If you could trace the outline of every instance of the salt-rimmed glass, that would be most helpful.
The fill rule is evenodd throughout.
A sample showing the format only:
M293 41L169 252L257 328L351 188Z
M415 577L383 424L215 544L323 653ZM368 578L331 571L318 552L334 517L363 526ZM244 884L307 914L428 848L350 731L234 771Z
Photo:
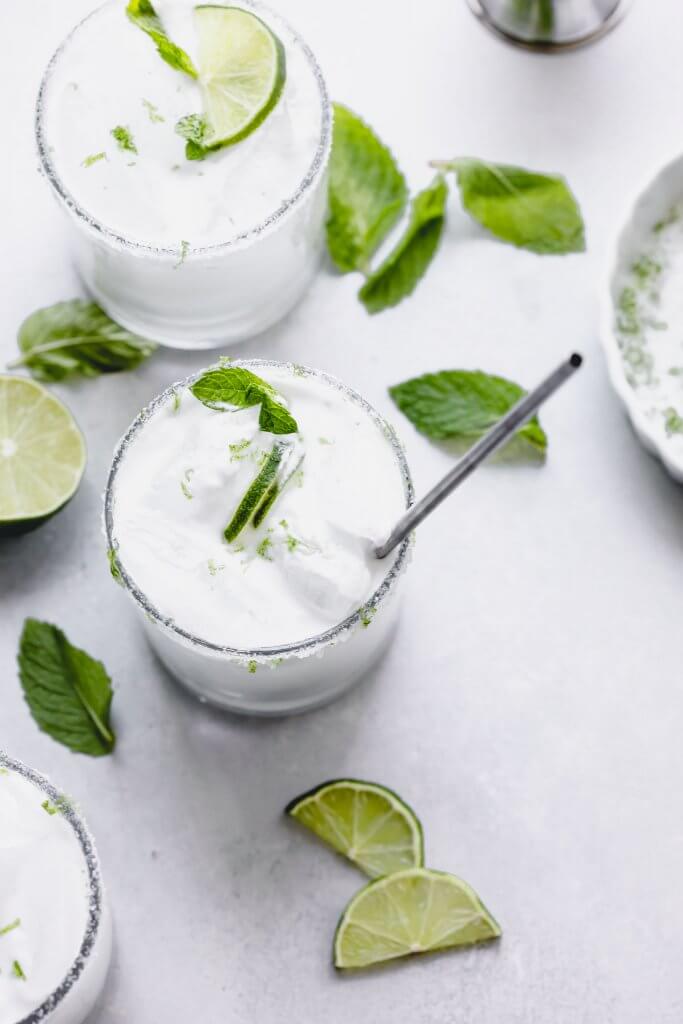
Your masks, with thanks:
M78 953L64 978L36 1009L16 1023L18 1024L61 1024L65 1022L81 1022L91 1013L104 985L111 957L112 933L111 919L105 897L98 859L93 839L87 827L70 802L43 776L23 763L12 758L0 750L0 768L18 774L39 789L52 804L59 807L59 814L68 822L76 837L84 859L88 895L88 912L86 928Z
M74 28L52 57L43 76L36 105L35 130L39 158L43 172L69 220L74 262L86 288L113 319L135 332L172 347L202 349L242 340L261 331L279 320L300 300L317 270L324 248L324 225L327 209L327 168L331 146L332 109L322 72L310 48L282 17L257 0L238 0L240 6L254 11L286 32L304 55L318 86L321 112L319 140L310 165L295 191L261 222L223 242L191 248L178 273L179 250L130 239L93 217L67 188L56 169L46 126L48 99L53 74L76 32L107 8L120 5L119 0L107 0Z
M391 638L398 614L400 584L410 559L411 538L407 538L386 560L387 570L377 589L358 610L330 629L310 637L275 646L244 649L212 643L189 632L172 619L162 614L127 571L121 558L116 530L116 477L129 448L152 415L181 389L188 388L206 371L202 370L170 386L139 413L117 446L107 482L104 513L104 528L109 551L115 553L117 576L141 612L149 640L164 664L180 681L202 699L231 710L251 714L286 714L307 710L333 700L360 679L383 652ZM391 446L403 484L406 508L413 503L413 484L403 448L391 425L359 394L334 377L321 371L275 360L237 360L230 363L257 372L267 367L279 368L317 378L343 394L369 416Z

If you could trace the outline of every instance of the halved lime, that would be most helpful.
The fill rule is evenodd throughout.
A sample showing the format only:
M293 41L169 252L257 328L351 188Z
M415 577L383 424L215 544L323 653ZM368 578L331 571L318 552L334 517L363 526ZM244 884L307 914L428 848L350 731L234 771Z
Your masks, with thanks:
M203 95L206 126L202 144L205 149L227 146L242 140L257 128L275 106L283 90L286 74L286 60L284 47L272 30L256 15L242 8L211 5L202 5L195 8L198 47L199 79Z
M286 812L359 867L372 878L420 865L424 862L423 834L420 823L413 811L392 791L380 785L358 780L343 779L326 782L292 801L286 808Z
M66 504L78 488L86 464L86 453L84 439L70 412L58 399L35 381L16 376L0 375L0 534L21 533L38 526Z
M423 868L411 868L368 883L349 903L339 922L334 941L334 966L340 969L362 968L385 961L415 954L471 945L498 938L502 930L469 885L454 875Z

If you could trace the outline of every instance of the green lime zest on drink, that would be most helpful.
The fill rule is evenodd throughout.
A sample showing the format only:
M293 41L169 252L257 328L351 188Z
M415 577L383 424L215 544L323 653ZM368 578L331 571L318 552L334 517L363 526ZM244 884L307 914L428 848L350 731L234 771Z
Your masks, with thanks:
M159 112L157 106L147 99L143 98L141 103L147 112L150 122L155 123L162 123L166 120Z
M122 151L137 154L138 151L131 132L126 126L119 125L111 129L110 133L116 141L118 146Z
M0 929L0 936L4 936L17 928L21 925L21 918L16 918L15 920L1 928Z
M201 159L212 151L233 145L253 133L273 110L281 96L286 78L286 59L284 47L276 35L260 17L242 8L210 5L203 5L195 8L200 73L199 78L204 104L204 115L193 114L180 120L176 130L187 140L186 155L188 159Z
M130 20L153 40L162 59L172 67L184 72L194 78L198 77L197 72L190 58L186 52L170 40L165 31L162 23L150 0L130 0L125 11Z
M107 159L105 150L101 152L87 156L82 162L82 166L86 168L90 167L101 160L106 160Z
M12 973L15 978L26 981L26 975L20 964L18 960L14 960L12 964Z
M424 862L424 848L422 826L412 809L391 790L379 784L353 779L341 779L326 782L296 798L286 808L286 813L309 829L319 838L356 865L367 875L374 878L411 867L420 867Z
M420 867L414 867L369 882L350 902L339 921L334 941L334 966L339 969L357 969L416 954L470 946L501 937L501 929L474 891L467 883L453 875Z
M250 520L262 499L275 479L284 454L290 445L286 442L276 441L271 450L265 463L245 493L224 532L225 539L229 542L234 541Z
M0 535L25 532L40 525L65 506L74 495L81 481L86 462L86 453L84 439L70 412L57 398L36 382L20 377L0 375Z

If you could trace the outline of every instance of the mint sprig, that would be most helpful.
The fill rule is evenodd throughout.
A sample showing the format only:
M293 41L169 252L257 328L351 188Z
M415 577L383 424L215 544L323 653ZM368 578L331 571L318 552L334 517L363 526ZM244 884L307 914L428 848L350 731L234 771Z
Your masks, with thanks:
M40 729L73 751L94 756L110 754L115 746L115 737L110 722L110 711L113 694L110 679L102 663L94 659L84 651L72 645L61 630L52 624L30 618L25 621L20 640L18 659L20 679L26 701L33 717Z
M420 432L435 440L456 439L473 442L496 423L526 392L521 386L503 377L488 374L481 371L448 370L419 376L389 388L390 395L399 408ZM535 416L518 431L517 435L530 444L537 452L546 453L547 437Z
M150 0L129 0L126 10L127 17L138 27L152 38L162 59L172 67L184 72L194 78L198 78L198 73L188 54L170 40L165 31L162 23Z
M432 165L443 171L452 171L455 175L464 208L484 227L501 240L540 254L561 254L585 251L584 226L579 207L565 180L561 176L541 173L514 166L495 164L472 158L457 158L450 161L433 161Z
M412 202L409 221L403 234L394 248L376 270L369 274L358 294L369 313L376 313L395 305L412 293L429 266L437 250L445 222L445 213L448 190L444 177L439 174L431 185L416 195Z
M157 347L155 343L134 334L117 324L95 303L75 298L38 310L25 319L19 328L18 341L22 356L8 365L9 369L25 366L35 378L44 382L54 382L77 376L90 377L133 369L151 355Z
M260 405L259 424L261 430L280 435L298 432L297 422L291 415L272 386L252 372L242 367L220 367L208 371L190 387L190 391L196 398L209 408L223 410L227 407L246 408Z
M403 212L407 201L407 189L405 180L391 152L365 122L346 107L334 104L333 146L330 161L329 194L329 217L326 228L329 253L337 268L343 272L366 269L370 259Z

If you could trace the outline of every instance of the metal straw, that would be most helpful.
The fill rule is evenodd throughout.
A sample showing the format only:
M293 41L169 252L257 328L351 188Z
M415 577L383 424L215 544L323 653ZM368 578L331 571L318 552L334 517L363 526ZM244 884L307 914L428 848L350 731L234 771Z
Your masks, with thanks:
M542 404L582 365L583 357L575 352L534 389L521 399L482 437L471 447L448 474L402 516L385 542L374 549L375 557L382 559L404 540L413 529L418 525L491 454L507 441L516 430L530 419Z

